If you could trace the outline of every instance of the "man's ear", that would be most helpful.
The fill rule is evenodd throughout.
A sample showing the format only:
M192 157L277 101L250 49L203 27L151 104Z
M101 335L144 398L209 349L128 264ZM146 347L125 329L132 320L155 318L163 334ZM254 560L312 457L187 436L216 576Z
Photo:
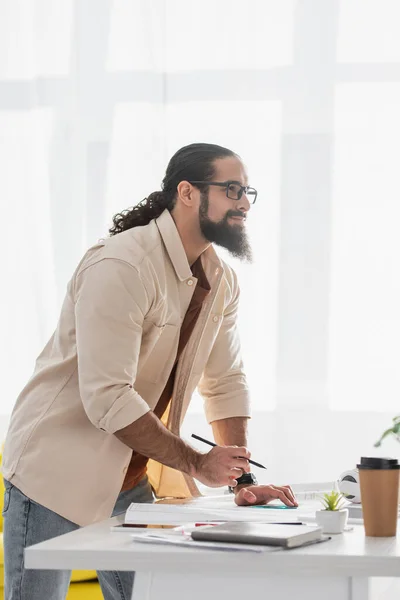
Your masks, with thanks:
M191 184L187 181L181 181L177 187L177 194L179 198L184 205L188 207L192 207L194 203L194 199L193 188Z

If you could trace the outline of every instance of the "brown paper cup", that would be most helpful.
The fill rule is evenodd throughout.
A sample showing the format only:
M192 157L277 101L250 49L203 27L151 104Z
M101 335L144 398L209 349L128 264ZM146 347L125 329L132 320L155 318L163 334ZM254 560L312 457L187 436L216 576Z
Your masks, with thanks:
M399 466L393 463L389 468L385 468L384 464L372 464L368 467L363 468L362 464L358 465L359 471L361 498L365 532L367 536L378 537L388 537L395 536L397 531L399 492ZM377 465L379 468L372 468ZM379 459L372 459L375 461Z

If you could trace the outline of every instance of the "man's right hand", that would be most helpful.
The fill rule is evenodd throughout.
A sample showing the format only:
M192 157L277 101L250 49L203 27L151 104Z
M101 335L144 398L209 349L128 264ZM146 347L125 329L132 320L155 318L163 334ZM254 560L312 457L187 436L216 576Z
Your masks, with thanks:
M241 476L244 472L249 472L250 468L248 460L251 455L247 448L235 446L216 446L208 453L200 455L198 459L191 475L205 485L212 487L219 487L227 485L235 487L237 478Z
M250 452L243 446L216 446L209 452L205 454L199 452L179 437L168 430L153 412L150 411L129 425L114 433L118 439L136 452L182 472L189 474L197 479L202 483L210 487L218 487L228 485L235 487L236 479L244 472L250 472L249 464Z

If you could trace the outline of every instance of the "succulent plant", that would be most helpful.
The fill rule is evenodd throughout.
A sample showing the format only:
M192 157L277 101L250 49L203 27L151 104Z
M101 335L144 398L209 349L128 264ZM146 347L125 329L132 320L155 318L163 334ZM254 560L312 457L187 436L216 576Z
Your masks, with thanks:
M342 494L337 491L333 490L329 493L325 493L321 498L321 501L324 507L323 511L324 510L331 511L338 511L344 507L343 501L344 503L344 498Z

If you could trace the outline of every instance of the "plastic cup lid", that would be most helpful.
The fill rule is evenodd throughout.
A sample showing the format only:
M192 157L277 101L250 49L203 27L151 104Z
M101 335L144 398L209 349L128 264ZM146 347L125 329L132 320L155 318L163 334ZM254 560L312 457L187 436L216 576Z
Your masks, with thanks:
M397 459L386 457L361 457L360 464L357 465L357 468L362 470L365 469L377 470L382 469L386 470L393 469L400 469L400 466Z

